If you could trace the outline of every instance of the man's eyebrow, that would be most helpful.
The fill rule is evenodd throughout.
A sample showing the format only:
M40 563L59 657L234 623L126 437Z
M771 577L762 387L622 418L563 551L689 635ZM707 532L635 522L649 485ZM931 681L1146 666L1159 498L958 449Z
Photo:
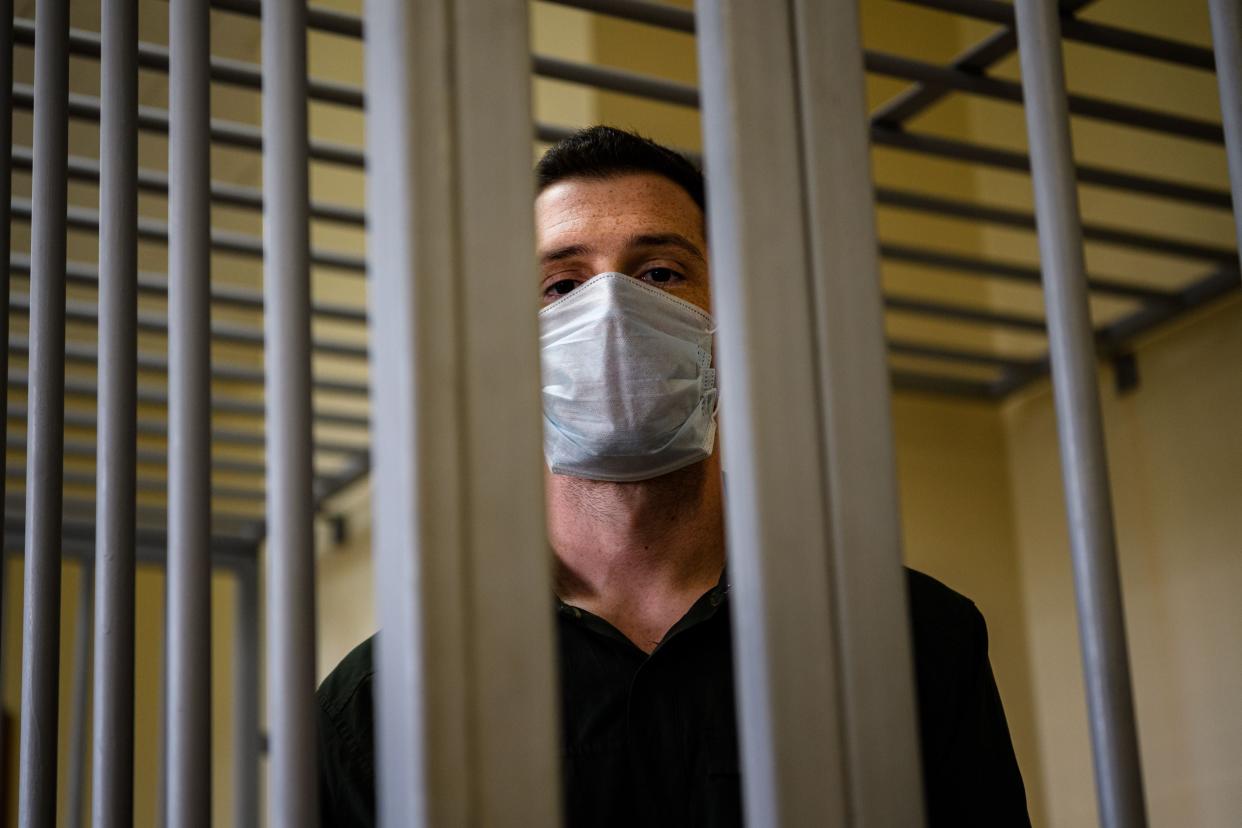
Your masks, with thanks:
M581 244L574 244L551 250L540 255L539 259L541 264L546 264L589 254L590 250L588 246Z
M664 234L642 234L631 237L629 241L629 246L638 247L661 247L670 246L678 248L688 253L701 261L705 261L705 257L699 247L683 235L675 233L668 233Z

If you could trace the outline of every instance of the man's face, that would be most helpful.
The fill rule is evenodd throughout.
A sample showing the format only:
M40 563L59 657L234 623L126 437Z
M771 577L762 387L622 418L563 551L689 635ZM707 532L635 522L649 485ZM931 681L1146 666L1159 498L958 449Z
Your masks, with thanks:
M600 272L618 272L642 280L711 312L703 213L683 189L665 177L649 173L633 173L602 179L568 179L545 188L535 201L537 248L540 264L540 291L543 304L549 304Z

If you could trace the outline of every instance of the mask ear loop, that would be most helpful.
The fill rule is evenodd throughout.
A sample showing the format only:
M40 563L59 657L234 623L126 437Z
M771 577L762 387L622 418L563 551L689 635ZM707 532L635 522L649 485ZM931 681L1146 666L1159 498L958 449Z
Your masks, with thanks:
M712 421L716 420L720 404L720 390L717 381L718 372L715 366L714 343L715 336L719 326L714 317L709 314L703 314L711 323L705 332L710 339L711 347L707 349L700 349L700 353L706 356L706 364L700 366L705 375L705 391L716 391L711 414Z

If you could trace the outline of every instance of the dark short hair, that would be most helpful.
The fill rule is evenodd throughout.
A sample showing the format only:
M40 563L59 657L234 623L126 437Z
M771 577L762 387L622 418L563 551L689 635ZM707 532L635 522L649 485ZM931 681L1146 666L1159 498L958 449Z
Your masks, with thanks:
M705 179L699 167L680 153L635 133L607 126L599 125L582 129L562 139L547 150L535 168L539 192L560 181L573 178L604 179L629 173L653 173L665 177L684 189L705 214Z

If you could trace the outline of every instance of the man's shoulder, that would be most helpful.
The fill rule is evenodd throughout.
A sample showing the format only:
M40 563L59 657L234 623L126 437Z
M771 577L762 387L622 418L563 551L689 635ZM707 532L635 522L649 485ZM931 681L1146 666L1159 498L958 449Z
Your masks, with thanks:
M340 716L350 710L360 698L369 705L374 677L374 648L375 636L373 635L359 644L331 671L318 688L316 696L325 713L332 717Z
M908 598L912 619L915 624L932 624L964 629L972 627L982 616L973 601L935 578L905 566Z
M373 652L375 637L371 636L353 649L326 677L316 693L319 710L318 740L321 825L375 826L374 773L374 704L373 700L374 666Z
M907 584L913 651L920 704L926 714L933 708L952 704L961 691L962 683L974 680L987 665L987 632L983 615L971 600L932 577L907 567Z
M938 673L945 669L973 670L987 659L987 633L984 617L973 601L930 576L906 567L908 598L915 658L920 680L925 682L932 677L928 673Z

